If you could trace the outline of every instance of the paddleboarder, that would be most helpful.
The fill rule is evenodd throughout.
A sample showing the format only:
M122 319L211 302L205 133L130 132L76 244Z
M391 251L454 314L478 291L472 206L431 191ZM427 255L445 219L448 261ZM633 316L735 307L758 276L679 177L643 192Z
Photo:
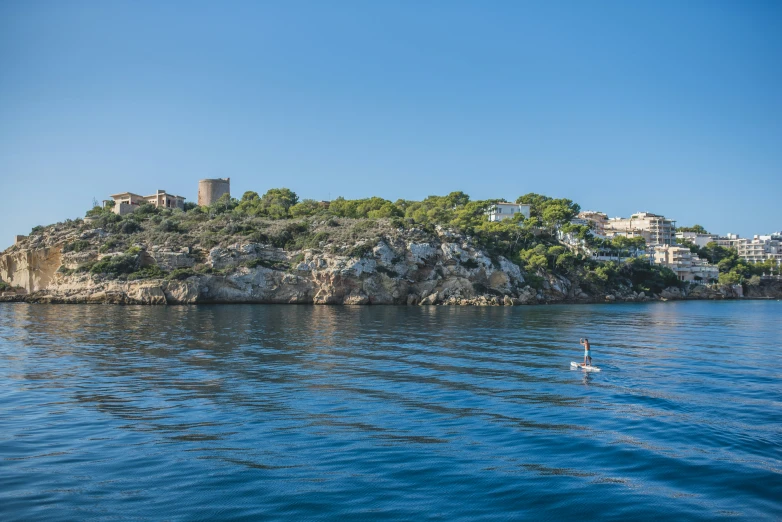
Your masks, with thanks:
M580 339L580 344L585 347L584 362L584 366L591 366L592 362L591 353L591 347L589 341L585 338Z

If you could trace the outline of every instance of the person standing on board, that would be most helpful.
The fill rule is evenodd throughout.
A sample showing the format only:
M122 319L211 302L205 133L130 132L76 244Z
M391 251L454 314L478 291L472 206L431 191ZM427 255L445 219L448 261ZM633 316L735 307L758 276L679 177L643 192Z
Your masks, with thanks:
M591 366L592 359L591 356L591 347L589 341L585 338L580 339L580 344L585 347L584 362L584 366Z

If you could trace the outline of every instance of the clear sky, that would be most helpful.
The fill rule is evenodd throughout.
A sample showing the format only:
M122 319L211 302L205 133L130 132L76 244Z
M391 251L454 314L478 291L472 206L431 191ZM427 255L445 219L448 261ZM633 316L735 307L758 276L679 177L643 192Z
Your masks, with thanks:
M515 198L530 191L577 200L584 209L600 210L614 216L645 210L666 215L684 225L700 223L712 232L748 235L782 229L782 3L777 1L576 1L572 2L354 1L63 1L5 0L0 9L0 247L11 245L13 233L28 233L33 226L83 216L93 201L124 190L148 195L161 188L194 201L199 178L231 176L233 196L285 185L304 198L370 197L417 199L460 189L475 198Z

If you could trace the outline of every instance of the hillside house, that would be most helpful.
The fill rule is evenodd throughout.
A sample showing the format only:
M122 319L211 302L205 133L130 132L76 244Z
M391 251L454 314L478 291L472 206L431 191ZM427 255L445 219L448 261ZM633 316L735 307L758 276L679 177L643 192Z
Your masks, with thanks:
M518 214L522 214L526 220L530 217L530 205L504 202L497 202L488 208L487 213L489 221L496 222L511 218Z
M145 203L149 203L158 208L175 208L184 209L185 197L169 194L164 190L158 190L154 195L144 196L128 192L111 195L114 204L113 211L119 215L125 215L133 212L138 209L141 204ZM106 207L110 200L104 200L104 208Z

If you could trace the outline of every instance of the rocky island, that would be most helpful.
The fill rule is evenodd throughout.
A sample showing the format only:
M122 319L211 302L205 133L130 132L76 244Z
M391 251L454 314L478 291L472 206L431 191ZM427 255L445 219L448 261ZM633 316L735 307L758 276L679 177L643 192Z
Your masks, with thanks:
M532 208L531 215L491 223L485 215L492 201L472 201L462 192L420 200L392 202L379 198L325 202L301 201L288 189L272 189L262 196L250 191L237 201L226 194L213 204L172 209L143 204L133 212L121 216L111 208L94 207L86 217L37 228L0 255L1 300L52 303L181 304L210 303L264 303L440 305L499 305L693 299L782 296L781 282L755 280L747 284L697 285L681 282L672 271L637 257L613 261L597 261L590 255L595 241L588 228L570 223L579 206L568 200L557 200L534 194L520 197ZM581 237L581 241L562 242L563 233Z

